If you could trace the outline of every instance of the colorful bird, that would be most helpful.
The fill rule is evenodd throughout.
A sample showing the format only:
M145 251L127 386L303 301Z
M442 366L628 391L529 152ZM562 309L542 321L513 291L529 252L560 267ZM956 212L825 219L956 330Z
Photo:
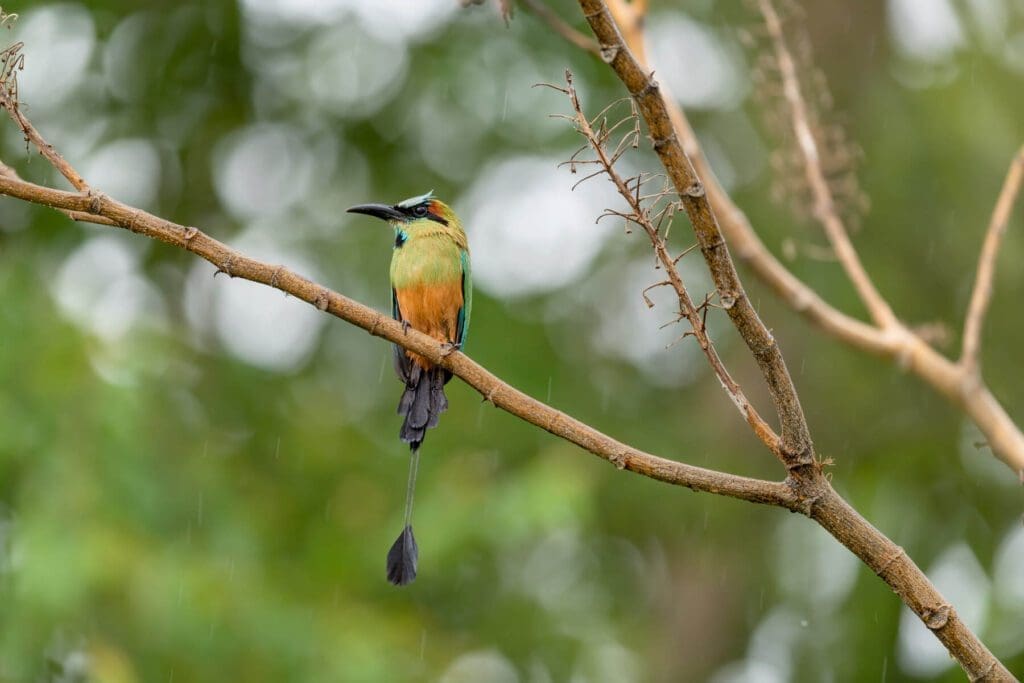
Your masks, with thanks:
M366 214L388 221L396 232L390 271L392 295L392 312L395 319L446 344L452 349L459 349L465 343L471 310L472 288L468 242L459 219L447 205L434 197L432 192L405 200L395 205L369 204L353 206L347 212ZM411 525L411 514L420 448L427 430L437 425L440 415L449 406L443 387L451 378L451 373L420 355L394 345L394 367L405 388L398 406L398 414L404 417L399 438L410 445L411 457L406 501L404 527L387 555L387 579L395 585L405 585L414 580L417 572L418 548Z

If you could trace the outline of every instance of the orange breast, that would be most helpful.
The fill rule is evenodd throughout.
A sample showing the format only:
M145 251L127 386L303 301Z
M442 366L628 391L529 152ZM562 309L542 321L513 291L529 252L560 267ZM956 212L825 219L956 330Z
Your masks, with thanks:
M410 326L442 342L454 342L457 336L458 314L463 305L463 299L461 282L456 281L451 283L422 285L396 289L396 295L402 319L408 322ZM407 352L408 356L426 370L432 366L429 361L418 354Z

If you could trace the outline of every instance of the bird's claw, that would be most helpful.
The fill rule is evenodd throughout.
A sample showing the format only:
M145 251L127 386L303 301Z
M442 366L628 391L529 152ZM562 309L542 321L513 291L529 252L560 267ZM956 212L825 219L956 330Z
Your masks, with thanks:
M441 357L447 357L454 352L461 350L461 343L455 342L449 342L441 345Z
M403 320L402 323L403 335L407 335L408 331L410 328L410 324L407 320Z

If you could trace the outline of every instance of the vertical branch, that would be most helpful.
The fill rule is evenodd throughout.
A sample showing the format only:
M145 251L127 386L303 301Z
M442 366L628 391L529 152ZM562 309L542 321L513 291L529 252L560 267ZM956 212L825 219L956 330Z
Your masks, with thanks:
M1024 178L1024 146L1022 146L1010 164L1003 186L991 217L981 252L974 286L965 321L962 353L960 362L967 373L972 376L977 376L980 372L980 348L983 324L991 298L996 267L998 252Z
M647 124L654 148L679 196L681 206L686 212L717 290L720 302L759 366L768 387L781 427L781 454L791 472L818 471L809 430L796 390L783 357L772 334L760 319L743 288L703 186L680 145L658 85L637 61L624 43L613 18L602 0L578 0L601 46L602 57L613 69L630 92Z

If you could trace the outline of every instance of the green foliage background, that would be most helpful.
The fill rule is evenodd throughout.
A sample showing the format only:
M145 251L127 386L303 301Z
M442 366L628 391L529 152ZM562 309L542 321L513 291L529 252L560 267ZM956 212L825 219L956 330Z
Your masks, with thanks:
M336 320L288 311L305 305L224 277L186 253L2 198L0 213L0 681L392 681L961 680L959 670L913 646L927 636L884 585L802 517L670 487L629 475L487 405L457 380L450 385L451 408L426 443L416 503L421 578L401 591L383 581L383 555L400 526L407 453L398 441L388 346ZM371 0L311 3L89 0L81 3L8 3L22 17L4 42L49 34L51 42L26 46L25 105L38 128L102 189L150 187L142 207L315 276L342 292L385 310L389 235L343 208L361 201L394 201L432 188L460 211L487 168L513 157L542 158L552 169L577 143L567 126L546 117L566 107L557 94L530 87L573 69L591 112L622 94L603 64L570 48L525 11L504 27L492 5L456 11L436 0L440 19L420 25ZM1000 1L954 7L960 41L932 56L900 51L895 4L830 2L810 5L805 21L846 131L865 150L860 179L873 204L854 240L881 289L904 319L959 330L983 230L1008 162L1024 138L1024 7ZM937 579L1011 671L1024 672L1024 494L1012 474L992 459L959 413L899 368L824 338L743 270L748 290L777 336L794 373L820 454L832 458L835 487ZM663 304L623 329L619 309L644 310L630 267L650 260L639 236L589 226L604 205L551 218L580 235L571 250L600 243L596 258L570 281L516 294L482 270L468 353L507 381L627 442L667 457L754 476L781 476L690 348L631 353L631 342L651 338L671 313ZM769 138L756 113L748 67L760 52L739 50L735 29L757 27L754 15L721 2L655 3L650 26L696 25L724 45L741 79L729 102L690 108L699 131L738 200L772 249L824 243L816 227L770 200ZM1018 210L1003 253L984 349L985 376L1012 415L1023 416L1020 299L1024 235ZM864 314L836 264L800 256L793 270L846 311ZM60 183L8 122L0 126L3 159L35 182ZM282 133L284 142L260 166L243 157L235 186L217 185L234 145ZM744 387L770 412L758 376L725 323L715 320L720 346ZM513 221L532 198L513 182L485 198ZM293 347L259 358L243 350L264 341L244 323L255 320ZM659 63L658 72L700 73L701 63ZM573 176L563 171L553 186L570 203ZM574 3L557 2L558 11L582 28ZM651 155L639 151L629 163L653 171ZM472 248L483 254L490 235L476 230ZM682 222L673 232L679 249L688 244ZM64 95L48 97L50 84L67 82Z

